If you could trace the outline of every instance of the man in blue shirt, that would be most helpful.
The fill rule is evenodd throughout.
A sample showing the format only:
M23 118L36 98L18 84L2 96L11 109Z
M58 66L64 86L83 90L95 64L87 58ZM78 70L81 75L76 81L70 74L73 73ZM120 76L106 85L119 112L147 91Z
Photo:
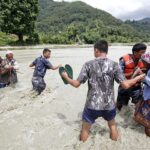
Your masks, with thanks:
M43 51L43 56L41 56L35 59L32 63L31 65L30 63L30 67L34 67L35 65L35 67L32 80L33 90L37 91L39 95L40 93L41 95L41 92L45 89L46 85L45 80L44 82L44 77L48 68L49 69L55 70L59 68L60 66L61 68L61 65L55 66L54 66L50 63L48 59L49 59L51 54L51 50L50 50L47 48L46 47Z

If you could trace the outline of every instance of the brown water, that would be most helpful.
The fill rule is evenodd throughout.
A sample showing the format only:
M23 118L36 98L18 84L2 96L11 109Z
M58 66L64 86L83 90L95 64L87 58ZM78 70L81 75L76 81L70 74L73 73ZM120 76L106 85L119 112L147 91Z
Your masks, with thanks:
M16 86L3 89L0 89L0 150L74 150L106 150L110 149L119 150L150 149L150 139L145 136L144 132L144 128L133 122L132 115L134 106L131 104L130 106L123 108L122 112L117 114L116 119L121 137L117 142L114 142L109 139L109 131L107 127L107 123L102 119L98 119L93 127L92 127L90 136L87 142L83 143L78 140L81 126L81 117L86 97L87 88L87 84L82 85L79 89L75 89L68 85L64 85L57 71L47 71L45 79L47 86L46 90L39 96L35 96L31 89L31 81L33 70L27 66L37 57L41 55L43 48L39 49L38 47L24 50L14 50L15 58L18 62L20 66L20 69L18 74L19 82ZM52 55L50 60L52 64L63 64L61 65L69 64L73 67L74 73L74 78L77 78L82 66L85 62L94 58L92 48L70 48L66 49L52 49ZM125 46L112 46L110 48L108 57L118 62L119 57L131 51L131 47ZM4 57L4 51L0 51L0 55ZM117 84L115 84L115 93L117 90Z

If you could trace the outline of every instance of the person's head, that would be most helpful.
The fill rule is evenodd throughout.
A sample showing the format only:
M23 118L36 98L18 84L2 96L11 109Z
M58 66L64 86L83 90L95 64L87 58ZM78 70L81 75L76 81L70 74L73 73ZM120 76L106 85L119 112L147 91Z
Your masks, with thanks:
M44 48L43 53L43 55L46 59L50 58L51 52L51 50L47 48Z
M132 52L135 58L138 59L142 56L141 55L145 53L147 48L148 47L144 44L142 43L138 43L134 45L132 49Z
M103 40L99 40L101 41L97 41L94 46L94 53L95 57L98 57L102 55L103 54L107 54L108 52L108 45L107 41Z
M150 52L148 52L146 53L141 56L141 60L143 61L145 68L150 69Z
M13 58L13 52L11 51L7 51L6 53L6 57L10 62Z

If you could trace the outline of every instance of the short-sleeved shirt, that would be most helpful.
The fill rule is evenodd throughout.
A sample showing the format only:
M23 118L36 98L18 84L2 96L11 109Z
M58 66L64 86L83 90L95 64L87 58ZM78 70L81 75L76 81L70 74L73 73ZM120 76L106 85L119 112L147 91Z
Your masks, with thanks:
M44 77L46 73L47 68L48 69L51 69L53 67L52 64L47 60L49 59L47 59L42 56L41 56L37 58L31 63L34 65L35 65L35 69L33 75L35 77Z
M144 89L143 94L144 100L150 100L150 70L149 70L144 80L145 86L144 84Z
M99 110L111 110L115 108L114 86L114 80L119 83L120 83L126 79L121 69L117 63L107 58L97 58L95 59L85 63L77 79L80 83L85 83L88 79L88 89L87 98L85 106L86 107L90 108L88 109Z
M125 61L123 59L123 58L119 60L119 64L121 68L123 73L124 73L125 65Z

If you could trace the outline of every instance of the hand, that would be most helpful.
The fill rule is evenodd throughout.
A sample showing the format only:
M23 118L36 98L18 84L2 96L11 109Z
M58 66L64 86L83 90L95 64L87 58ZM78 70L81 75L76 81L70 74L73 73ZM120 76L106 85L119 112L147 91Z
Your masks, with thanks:
M67 77L68 79L68 75L65 71L61 73L61 76L66 79Z
M144 73L143 72L140 68L139 69L138 67L135 71L135 73L139 75Z
M61 63L60 65L59 63L58 68L62 67Z
M14 67L12 66L6 66L6 69L12 71L10 70L14 70Z
M136 69L133 74L132 77L133 78L144 73L142 71L140 68L136 68Z
M135 78L137 81L137 82L140 81L144 80L144 79L146 75L146 73L145 75L144 73L140 75Z

